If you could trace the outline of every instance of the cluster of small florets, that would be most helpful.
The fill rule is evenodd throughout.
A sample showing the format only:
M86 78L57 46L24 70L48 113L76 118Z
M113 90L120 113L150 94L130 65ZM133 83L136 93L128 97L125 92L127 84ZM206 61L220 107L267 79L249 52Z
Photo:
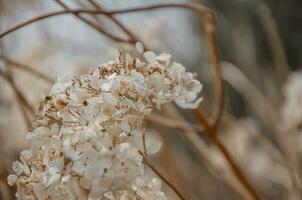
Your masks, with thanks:
M138 44L138 55L120 54L119 59L101 65L94 72L76 77L59 79L52 88L49 95L44 98L41 103L31 131L27 133L26 137L31 143L30 149L21 152L20 160L13 163L14 174L8 177L9 185L16 185L17 189L16 198L22 200L43 199L69 199L108 199L113 200L148 199L166 199L165 195L161 190L161 181L157 178L147 178L144 174L144 166L142 152L149 155L155 154L160 150L161 144L159 140L153 140L149 137L144 137L144 127L143 118L161 105L173 101L183 108L196 108L202 99L196 96L202 89L200 82L194 79L194 74L187 72L181 64L170 61L170 55L164 54L157 56L152 52L143 52L142 47Z

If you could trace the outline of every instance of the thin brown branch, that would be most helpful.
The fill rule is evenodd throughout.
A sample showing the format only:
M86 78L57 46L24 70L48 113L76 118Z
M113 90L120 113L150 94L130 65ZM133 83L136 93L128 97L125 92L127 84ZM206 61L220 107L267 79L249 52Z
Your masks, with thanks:
M144 156L143 152L139 151L140 155L142 155L144 163L158 176L169 186L170 186L171 189L178 195L180 199L185 200L185 199L182 195L172 183L170 183L170 181L165 178L154 166L150 163L149 162L145 155Z
M280 124L281 119L279 113L275 111L277 110L270 102L266 97L237 67L232 64L228 63L223 63L223 74L224 80L230 84L243 98L250 106L267 128L272 130L272 133L275 139L272 141L270 140L273 145L277 147L278 151L282 154L290 174L292 177L293 184L297 189L301 188L301 178L300 171L296 168L299 158L298 154L292 152L298 152L297 147L294 145L291 137L288 137L287 131L290 130L284 130L284 126Z
M148 154L146 144L146 137L145 130L144 119L142 116L141 121L141 126L142 140L143 147L144 151L144 154L147 158L148 156Z
M272 15L271 11L267 5L262 1L257 1L256 4L256 9L254 9L259 17L263 28L267 38L272 54L274 65L276 68L277 75L282 84L286 81L288 73L290 69L283 44L281 38L280 33L279 33L277 24Z
M0 76L5 80L6 80L13 90L17 98L17 103L20 109L26 125L26 126L28 130L31 126L31 121L28 115L27 116L26 108L25 110L26 106L30 111L31 107L29 104L26 99L18 89L14 83L5 73L0 70Z
M196 130L195 130L190 126L187 127L182 127L186 129L184 129L185 134L183 134L179 135L191 144L194 148L200 157L201 159L205 160L206 165L210 170L212 172L223 181L232 188L239 194L240 194L243 199L247 200L251 200L253 199L249 192L247 190L230 170L229 168L218 164L216 158L213 156L209 147L201 138L197 132ZM168 115L169 117L174 118L178 121L182 121L181 120L185 123L187 123L184 118L175 107L171 104L167 104L166 106L165 104L164 110ZM221 155L216 155L219 156L223 156Z
M196 110L194 111L197 117L201 124L203 124L204 128L205 128L205 132L210 140L215 144L224 156L229 164L233 172L237 177L240 181L246 188L253 197L256 200L260 200L260 197L257 192L250 183L240 168L236 163L230 152L227 149L221 141L217 135L215 128L211 126L211 125L206 117L202 111L203 110Z
M0 54L0 59L4 60L6 63L14 67L19 68L28 72L34 75L51 84L55 83L54 82L53 80L46 75L36 70L31 67L26 65L13 60L5 56Z
M156 114L150 114L146 119L152 122L168 127L177 129L186 130L190 129L192 130L201 132L204 131L203 127L199 125L187 123L187 122L179 120L168 118L170 117L163 116Z
M34 115L34 109L30 104L22 93L18 88L13 80L12 76L10 74L6 74L2 71L0 69L0 76L2 76L11 86L17 97L28 110Z
M216 35L214 29L214 27L211 27L211 21L207 21L208 25L207 24L206 31L208 36L208 40L211 54L211 59L214 66L215 72L215 107L213 116L211 120L211 124L214 128L215 127L217 126L220 120L222 115L224 98L223 93L223 85L221 69L220 64L218 58L218 51L217 46Z
M121 38L112 34L104 29L101 24L95 22L85 18L78 13L73 13L73 15L74 15L82 21L90 26L102 34L106 35L106 36L114 41L118 42L129 43L133 43L132 39L131 41L126 39ZM59 4L67 11L71 10L70 9L68 6L61 1L59 0L53 0L55 1Z
M108 19L109 18L118 26L127 34L130 39L129 42L133 42L133 43L141 41L125 26L125 25L112 15L108 15ZM100 10L104 10L103 9L96 1L92 0L88 0L88 2L89 2L96 8Z
M25 106L24 107L22 101L18 98L17 97L17 102L21 111L23 117L26 125L26 128L29 130L31 127L31 121L28 115L27 116L27 112Z
M168 8L185 8L193 10L199 12L200 14L204 16L209 14L207 13L212 13L212 11L207 8L202 6L199 4L194 4L190 3L184 4L178 3L180 4L174 3L176 4L165 4L146 6L134 8L124 9L109 11L102 10L80 9L73 9L61 11L57 11L51 12L38 16L26 21L19 24L5 31L0 34L0 38L1 38L21 28L33 23L52 17L61 15L70 14L79 14L83 13L92 14L102 14L108 16L116 14L121 14L126 13L143 11L150 10Z

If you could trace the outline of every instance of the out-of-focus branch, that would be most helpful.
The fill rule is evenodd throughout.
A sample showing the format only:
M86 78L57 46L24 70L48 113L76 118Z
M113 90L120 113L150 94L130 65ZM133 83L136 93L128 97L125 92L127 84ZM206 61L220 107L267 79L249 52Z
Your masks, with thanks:
M231 154L227 149L219 138L214 127L212 127L210 123L204 114L204 113L199 110L195 110L195 115L196 113L197 118L204 127L205 129L204 133L206 133L206 134L213 144L215 144L226 159L230 166L233 172L240 181L246 188L248 190L255 200L260 200L260 197L257 192L250 183L240 168L235 161Z
M142 11L159 9L170 8L184 8L196 11L197 12L202 14L203 16L208 15L208 12L212 12L207 8L199 4L195 4L189 3L184 4L178 3L180 4L174 3L176 4L161 4L157 5L145 6L141 7L124 9L109 11L102 10L80 9L72 9L61 11L56 11L47 13L33 18L17 25L5 31L0 34L0 38L4 37L6 35L28 25L51 17L68 14L79 14L83 13L92 14L102 14L107 16L111 16L115 14L120 14L134 12L138 12Z
M276 69L277 75L282 84L286 81L288 72L290 68L287 59L281 39L276 22L275 21L268 6L262 1L257 1L256 4L256 9L254 9L259 17L263 28L266 34L272 54L274 65Z
M133 43L141 41L125 26L125 25L112 15L108 15L107 17L109 18L117 25L127 34L130 39L129 42L133 42ZM88 0L88 2L89 2L96 8L100 10L104 10L103 9L100 4L99 4L94 0Z
M17 98L17 102L24 118L27 128L29 128L31 127L31 123L29 118L28 116L25 108L27 108L33 115L34 113L34 109L29 103L23 94L19 90L14 82L12 77L11 74L4 73L1 69L0 72L0 76L5 80L6 80L13 90Z
M272 143L277 144L278 149L282 154L290 174L292 175L293 184L296 188L297 191L300 191L301 185L301 176L296 174L301 174L296 167L299 159L297 153L292 152L298 152L297 146L293 145L292 138L288 137L287 131L280 124L281 119L277 110L269 101L265 96L239 69L239 68L230 63L223 62L223 79L227 82L240 94L256 113L260 119L268 129L271 129L275 139Z
M102 34L106 35L106 36L114 41L119 42L128 43L132 43L134 42L126 39L124 39L114 35L110 32L103 28L101 24L98 23L91 20L87 19L79 14L80 13L73 13L74 15L82 21L90 26ZM60 0L53 0L63 7L66 11L70 11L70 8Z
M209 169L213 172L223 181L229 186L234 189L237 193L241 195L243 199L247 200L251 200L253 199L249 192L247 190L228 168L221 168L221 166L217 164L216 159L212 156L208 146L205 143L200 137L196 131L192 127L188 126L186 126L184 130L186 134L181 134L181 138L182 137L190 143L198 153L199 156L206 161L207 162L205 162ZM185 121L184 117L180 114L174 106L169 104L164 107L165 112L167 113L169 117L174 118L179 121L181 120Z
M221 68L218 57L217 41L216 40L215 25L214 16L212 12L209 12L209 16L212 16L210 17L205 17L206 21L205 20L206 26L206 32L210 49L211 59L211 61L214 67L215 79L215 106L210 123L211 123L211 126L215 127L218 125L222 115L224 98L223 91L223 84L222 77ZM202 109L200 109L199 112L202 112Z
M26 71L34 75L51 84L55 83L54 82L53 80L46 75L36 70L31 67L26 65L13 60L1 54L0 55L0 59L4 60L6 63L12 66Z
M19 98L24 106L34 115L34 109L30 104L22 93L17 87L13 80L12 76L10 74L6 74L2 71L0 69L0 75L9 83L16 94L17 98Z
M150 114L146 119L152 122L165 126L172 128L180 129L185 130L192 129L196 131L200 131L200 132L204 130L200 125L191 124L184 121L174 119L166 117L167 116L163 116L156 114Z

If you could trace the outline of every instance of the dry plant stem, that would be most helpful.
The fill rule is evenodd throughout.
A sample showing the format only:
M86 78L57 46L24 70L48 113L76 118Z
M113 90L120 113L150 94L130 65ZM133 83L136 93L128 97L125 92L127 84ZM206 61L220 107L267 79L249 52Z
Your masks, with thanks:
M246 200L251 200L253 199L249 192L246 189L241 183L234 175L235 174L231 173L229 168L225 168L225 167L218 164L217 164L216 160L212 155L212 153L207 144L202 140L198 134L192 127L188 126L184 126L183 128L184 134L181 134L181 138L182 137L190 143L195 149L198 154L201 158L203 161L204 159L206 164L212 173L213 172L219 178L232 188ZM171 104L164 106L165 113L166 112L169 116L170 117L175 118L179 121L181 120L185 121L184 117L180 114L176 108Z
M222 115L224 98L223 91L223 87L222 74L220 65L218 57L218 53L216 37L215 32L213 25L211 26L211 22L207 22L209 23L206 27L207 36L208 36L210 50L211 52L211 59L214 66L215 72L215 102L216 100L215 106L214 113L210 123L211 123L211 126L215 127L218 125Z
M277 25L274 19L268 6L262 1L257 1L257 6L255 10L259 17L262 24L264 30L267 36L267 39L269 43L273 58L275 67L276 67L277 75L282 84L286 81L286 80L288 72L290 68L288 63L284 49L278 29Z
M204 114L201 110L196 110L194 111L197 117L201 124L203 124L205 129L205 132L211 141L217 146L224 156L228 162L232 170L236 176L237 176L240 181L246 188L248 190L255 200L260 200L260 197L257 192L249 182L238 165L236 163L232 157L230 153L224 145L220 140L217 135L215 128L211 126L208 120Z
M26 126L27 129L29 130L31 127L31 121L28 115L27 116L27 112L25 108L22 104L22 103L18 98L17 100L18 104L21 110L22 115L24 119Z
M0 76L2 76L11 86L15 93L17 97L22 103L31 113L33 116L35 113L34 108L33 108L22 93L17 87L13 80L11 75L7 74L6 74L2 71L0 71Z
M54 82L53 80L46 75L34 69L33 68L23 64L15 61L5 56L0 54L0 59L4 60L5 62L14 67L19 68L28 72L34 75L51 84L55 83Z
M146 144L146 139L145 135L146 137L145 130L145 126L144 119L142 116L141 121L141 126L142 140L143 147L144 151L144 154L147 158L148 156L148 154Z
M13 79L8 78L7 75L5 75L0 69L0 77L1 75L3 79L6 80L13 90L17 98L17 102L20 109L25 122L27 128L30 128L31 126L31 121L28 116L26 111L25 106L27 105L27 101L16 87L16 86L12 80Z
M168 181L154 166L150 163L149 163L147 158L144 154L143 152L139 151L140 155L142 155L144 163L158 176L170 187L171 187L172 190L178 195L180 199L185 200L186 200L182 195L176 188L177 187L172 186L174 185Z
M191 3L171 3L169 4L162 4L133 8L117 10L110 11L100 10L78 9L59 11L49 13L33 18L32 19L19 24L12 28L0 34L0 38L4 37L4 36L21 28L30 24L47 18L59 15L70 14L74 14L78 15L82 13L101 14L105 15L109 17L115 14L121 14L126 13L143 11L159 9L170 8L179 8L188 9L198 13L202 17L204 18L206 25L206 30L209 41L210 50L211 54L211 59L215 69L215 91L216 97L215 110L211 124L216 127L221 117L223 106L223 87L221 75L221 71L218 59L218 52L216 42L215 29L214 31L215 23L215 17L213 11L199 4Z
M11 194L10 189L7 183L7 178L8 174L9 174L7 170L6 170L4 165L3 165L1 166L0 167L0 199L6 200L13 199L12 195ZM0 160L0 163L4 163L4 161L2 160Z
M11 197L10 192L8 187L9 187L6 182L6 180L4 180L2 181L1 179L0 184L0 198L4 200L4 199L6 200L13 199L13 197Z
M166 117L156 114L150 114L146 119L155 123L168 127L177 129L186 130L190 129L192 130L201 132L204 131L203 127L202 127L199 125L187 123L187 122L180 120L173 119L165 116Z
M78 13L74 13L74 15L82 21L90 26L102 34L106 35L106 36L114 41L118 42L127 43L133 43L133 42L126 39L121 38L112 34L102 27L102 25L100 24L85 18ZM59 0L53 0L55 1L59 4L67 11L69 11L70 10L68 6L61 1Z
M117 25L127 34L130 39L129 42L135 43L136 42L140 41L125 25L112 15L108 15L108 19L109 18ZM104 10L103 9L95 0L88 0L88 2L89 2L96 8L100 10Z
M189 189L191 187L183 181L183 177L179 172L179 168L176 164L177 162L175 158L175 154L172 149L174 149L172 145L170 144L168 135L164 134L162 134L163 139L163 143L166 147L162 149L161 155L160 153L159 158L163 164L164 168L164 174L166 175L167 179L171 181L174 185L174 186L178 188L182 188L182 194L188 198L191 196ZM156 126L155 128L157 131L159 135L162 131L163 126Z
M167 8L176 7L185 8L193 10L201 10L202 15L204 15L211 11L208 9L198 4L163 4L159 5L155 5L142 7L126 9L117 10L109 11L101 10L81 9L72 9L61 11L56 11L47 13L33 18L29 20L19 24L14 27L9 29L5 31L0 34L0 38L4 37L6 35L32 23L55 16L63 15L68 14L77 14L77 15L82 13L91 14L102 14L108 16L110 16L116 14L120 14L133 12L137 12L141 11L158 9L163 8Z
M247 102L251 106L267 128L272 129L272 133L274 134L275 141L279 147L278 149L283 156L286 165L291 175L295 189L300 192L301 184L301 175L300 171L296 168L298 161L298 157L297 153L293 155L293 152L298 152L298 150L291 140L292 138L288 137L287 131L281 126L279 122L281 121L280 117L275 108L271 105L269 101L262 92L258 90L256 86L235 66L229 63L225 63L223 73L224 80L228 82Z

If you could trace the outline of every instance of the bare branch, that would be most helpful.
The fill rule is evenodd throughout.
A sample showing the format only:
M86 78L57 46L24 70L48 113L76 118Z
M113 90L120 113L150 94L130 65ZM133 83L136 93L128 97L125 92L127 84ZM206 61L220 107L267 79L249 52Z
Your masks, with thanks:
M112 34L104 29L101 24L95 22L85 18L78 13L73 13L74 15L82 21L87 24L94 29L102 34L106 35L106 36L114 41L118 42L129 43L133 43L132 39L131 41L126 39L121 38ZM70 9L68 6L61 1L59 0L53 0L55 1L59 4L67 11L71 10Z
M215 128L211 126L211 125L208 120L204 114L201 110L195 110L195 113L197 117L201 124L203 124L204 128L205 128L205 132L210 140L215 144L224 156L229 164L232 170L237 177L240 181L246 188L248 190L255 200L259 200L261 199L257 192L249 182L240 168L236 163L234 159L231 155L231 154L224 145L217 135Z
M0 54L0 58L6 62L8 64L14 67L19 68L28 72L34 75L51 84L55 83L54 82L53 80L46 75L36 70L31 67L21 63L15 61L5 56Z
M154 166L150 163L149 162L144 154L140 151L139 150L140 155L142 155L144 163L158 176L168 185L169 185L174 192L181 198L179 199L185 200L185 199L181 194L176 188L177 187L172 186L174 185L168 181Z
M127 34L130 39L129 43L130 42L136 42L140 41L125 25L112 15L108 15L108 19L109 18L117 25ZM104 10L103 9L95 0L88 0L88 2L89 2L96 8L100 10Z

